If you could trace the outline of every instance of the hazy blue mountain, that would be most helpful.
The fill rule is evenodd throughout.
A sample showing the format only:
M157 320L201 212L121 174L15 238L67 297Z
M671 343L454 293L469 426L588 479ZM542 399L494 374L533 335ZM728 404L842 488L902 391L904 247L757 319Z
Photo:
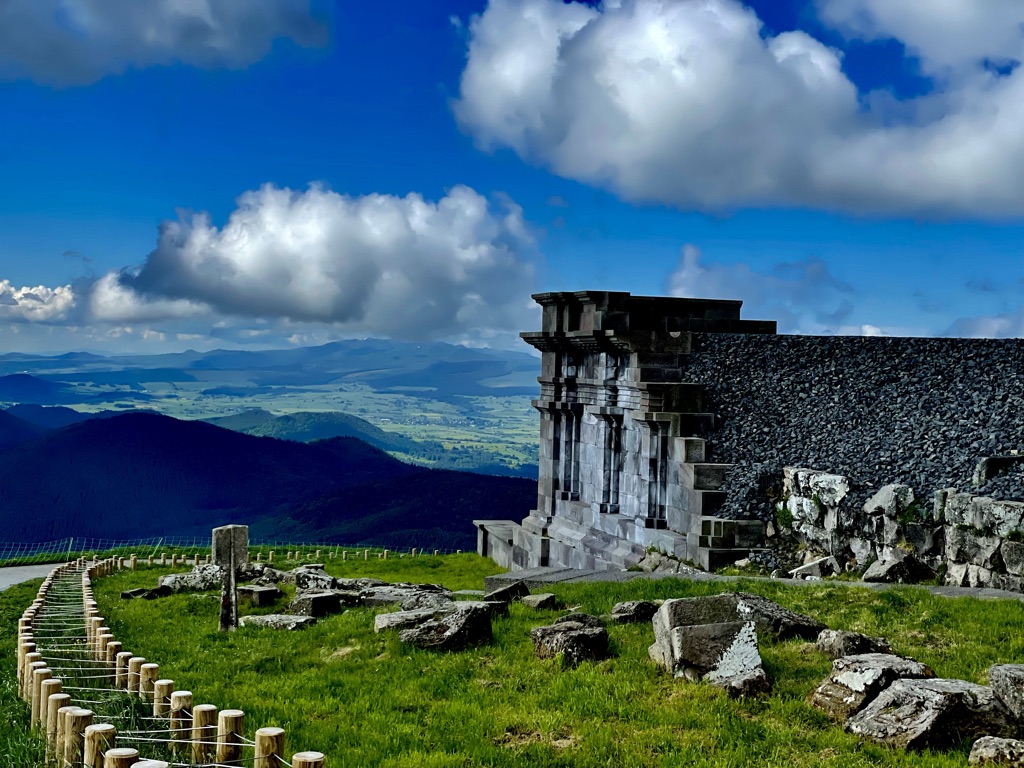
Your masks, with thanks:
M0 410L0 451L16 446L40 436L45 431L37 426L15 416L5 411Z
M62 404L74 401L74 396L70 394L67 387L63 384L47 380L26 373L18 373L0 376L0 402L21 403L44 405Z
M107 418L122 414L118 411L83 412L64 406L44 406L32 404L17 404L6 409L6 413L36 426L47 430L58 429L92 419L99 418Z
M0 527L8 540L35 541L66 537L129 538L168 535L205 535L216 525L239 521L253 525L266 536L310 540L380 540L394 535L431 537L434 547L442 534L449 546L472 549L475 535L470 520L481 515L513 519L524 516L535 501L535 483L529 480L437 471L404 464L358 439L341 438L305 443L242 434L199 421L182 421L152 413L128 413L108 418L90 420L46 433L0 454Z

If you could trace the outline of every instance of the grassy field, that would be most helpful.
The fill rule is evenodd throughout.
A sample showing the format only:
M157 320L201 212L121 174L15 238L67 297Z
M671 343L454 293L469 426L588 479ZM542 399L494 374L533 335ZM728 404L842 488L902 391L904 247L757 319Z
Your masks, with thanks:
M373 609L353 609L295 634L249 629L226 635L216 632L218 601L213 594L180 595L156 601L121 601L121 589L154 584L158 569L121 574L96 583L101 611L126 649L161 663L161 674L196 693L196 702L245 709L249 728L276 724L288 730L289 750L314 749L327 753L330 766L717 766L964 766L968 745L947 754L909 754L860 743L807 704L806 696L830 670L830 661L807 642L762 643L762 654L775 688L770 697L735 702L713 687L676 680L658 671L646 655L652 636L650 625L610 626L614 657L570 671L534 658L528 629L552 621L560 611L536 612L514 603L510 617L494 619L494 644L455 654L439 654L401 646L394 634L373 634ZM931 665L938 675L982 682L990 664L1024 660L1024 607L1020 603L941 598L909 587L879 593L840 585L793 588L767 582L716 584L664 580L609 584L569 585L555 589L563 605L604 614L619 600L692 596L739 588L762 594L835 627L887 636L898 651ZM483 578L496 570L492 564L469 554L454 557L334 562L327 569L337 575L442 583L454 589L482 587ZM0 616L11 633L10 621L32 597L27 589L0 594ZM8 682L10 649L5 647L0 658ZM10 719L10 685L5 686L3 714Z

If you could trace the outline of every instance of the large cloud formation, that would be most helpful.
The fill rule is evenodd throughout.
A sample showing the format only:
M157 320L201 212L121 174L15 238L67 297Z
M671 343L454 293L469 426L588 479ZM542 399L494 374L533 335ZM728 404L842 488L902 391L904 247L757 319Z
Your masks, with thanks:
M704 209L750 206L803 206L860 213L993 216L1024 215L1024 70L1013 63L1024 56L1024 4L1016 0L899 0L819 0L819 17L845 34L868 39L899 37L918 56L937 86L929 96L898 104L886 94L860 94L842 70L842 55L800 30L767 35L755 13L735 0L607 0L597 7L558 0L490 0L487 9L471 21L467 62L454 112L460 124L483 148L506 147L569 178L612 189L626 200Z
M301 193L268 185L240 196L238 206L222 229L213 225L206 214L185 214L161 226L157 246L141 266L103 277L91 287L87 310L91 320L126 323L189 317L204 314L332 324L345 329L408 339L442 338L476 329L517 329L522 322L533 275L530 256L535 246L518 206L508 199L493 204L469 187L457 186L435 203L413 193L404 197L376 194L352 198L315 186Z
M276 38L289 38L301 45L320 45L327 39L326 25L312 13L309 0L275 0L271 2L240 0L1 0L0 5L0 79L29 78L42 83L58 85L81 85L128 69L179 62L200 67L241 67L265 56Z

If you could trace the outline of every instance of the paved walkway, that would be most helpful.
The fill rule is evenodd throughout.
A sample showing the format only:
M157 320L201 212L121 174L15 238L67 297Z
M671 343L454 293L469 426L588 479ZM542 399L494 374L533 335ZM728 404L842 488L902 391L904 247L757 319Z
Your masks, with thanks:
M504 573L485 578L485 588L488 592L499 587L518 581L523 581L531 588L554 584L588 582L623 582L638 579L654 579L673 578L700 581L738 581L742 579L770 582L800 587L827 585L864 588L874 590L882 590L903 587L924 589L933 594L949 597L968 597L1024 601L1024 594L1006 590L987 588L970 588L928 585L873 583L857 581L780 579L752 576L726 576L695 570L677 573L652 573L631 571L593 570L553 567L542 567Z
M59 564L55 563L37 565L0 568L0 592L11 586L27 581L38 578L42 578L49 574Z

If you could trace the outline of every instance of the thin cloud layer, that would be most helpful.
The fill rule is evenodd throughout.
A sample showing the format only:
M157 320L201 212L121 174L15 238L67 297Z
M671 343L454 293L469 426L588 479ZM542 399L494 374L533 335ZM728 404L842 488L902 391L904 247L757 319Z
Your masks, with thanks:
M1024 214L1024 133L1024 72L1005 63L1024 52L1024 6L1015 0L996 1L998 19L985 17L971 0L940 0L955 15L941 22L932 1L820 0L821 18L853 36L903 36L939 76L934 94L894 107L891 96L861 95L843 72L841 54L801 31L766 35L756 14L735 0L608 0L598 7L555 0L493 0L470 24L468 57L454 111L459 123L484 148L506 147L569 178L612 190L628 201L662 203L685 209L731 209L743 206L797 206L873 214L1015 216Z
M446 337L479 329L518 329L523 321L533 272L529 257L535 246L518 206L508 199L493 204L469 187L457 186L435 203L413 193L403 198L377 194L352 198L315 186L301 193L268 185L239 197L238 206L222 229L213 225L206 214L184 215L161 226L157 247L140 267L103 277L91 288L89 302L90 319L108 322L132 323L213 313L225 316L280 319L298 323L324 323L354 331L410 339Z
M51 85L81 85L133 68L181 63L199 67L243 67L267 55L275 39L287 38L302 46L321 45L327 40L326 24L312 13L309 0L277 0L273 2L224 0L5 0L0 3L0 79L28 79Z
M672 296L744 300L743 316L748 319L773 319L779 322L779 331L802 333L833 333L861 335L878 335L882 332L877 328L853 327L845 324L853 311L853 287L833 275L824 261L814 258L795 262L778 264L766 272L755 271L745 264L704 263L700 249L690 244L682 247L680 262L669 278L668 291Z

